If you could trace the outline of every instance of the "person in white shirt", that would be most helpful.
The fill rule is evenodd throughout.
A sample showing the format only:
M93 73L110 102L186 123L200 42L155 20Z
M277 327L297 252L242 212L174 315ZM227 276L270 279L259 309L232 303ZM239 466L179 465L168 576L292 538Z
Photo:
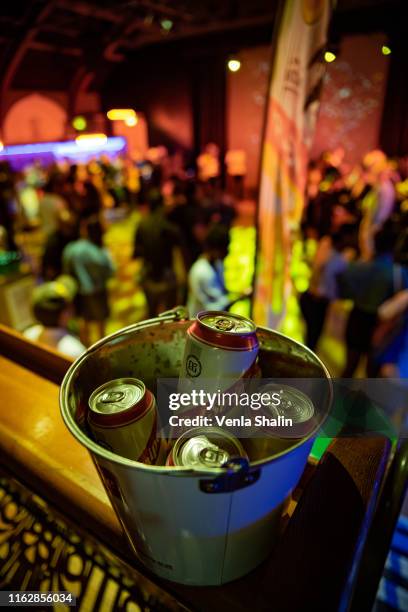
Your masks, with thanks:
M54 281L43 283L34 289L32 297L32 306L34 315L38 323L24 331L24 336L30 340L48 345L69 357L77 359L86 349L79 339L67 332L66 325L71 313L71 305L76 293L76 283L71 277L62 275Z
M190 316L193 317L199 312L203 310L227 310L233 303L250 295L251 291L249 290L232 301L225 287L224 276L224 260L228 252L229 242L229 229L221 225L214 225L208 230L203 253L192 266L189 272L188 279L189 283L188 308Z

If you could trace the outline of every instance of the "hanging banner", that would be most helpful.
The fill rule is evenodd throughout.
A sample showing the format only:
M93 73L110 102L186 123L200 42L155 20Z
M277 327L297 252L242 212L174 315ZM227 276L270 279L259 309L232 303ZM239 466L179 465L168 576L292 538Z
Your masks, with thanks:
M304 203L308 156L308 152L311 147L324 71L323 61L331 6L330 0L283 0L283 4L279 23L274 37L271 78L265 108L265 118L261 162L257 225L257 248L252 316L258 325L277 327L285 314L285 303L290 294L291 286L290 280L291 234L299 225Z

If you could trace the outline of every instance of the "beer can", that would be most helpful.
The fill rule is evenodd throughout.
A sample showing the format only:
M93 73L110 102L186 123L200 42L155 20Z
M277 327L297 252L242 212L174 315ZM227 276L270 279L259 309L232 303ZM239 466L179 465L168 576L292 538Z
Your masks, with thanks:
M107 382L96 389L89 398L89 405L88 424L98 444L119 455L142 463L155 464L160 463L164 452L164 439L157 437L157 410L154 395L147 389L142 381L134 378L121 378Z
M223 391L230 388L250 370L256 360L259 345L256 333L256 326L251 320L242 316L221 311L201 311L187 331L187 337L180 375L179 390L188 392L195 388L202 388L206 391Z
M171 466L186 466L200 468L218 468L233 458L240 457L248 459L247 455L241 443L237 438L221 429L217 428L207 428L197 427L187 431L177 439L166 461L166 465Z
M310 398L297 388L288 385L276 383L268 383L259 389L259 394L268 394L271 398L269 405L263 405L262 409L258 413L264 423L260 427L269 433L275 434L282 438L300 438L306 435L315 427L315 411L313 403ZM275 399L279 396L279 403L276 399L272 400L272 395ZM276 422L276 425L268 425L272 422Z

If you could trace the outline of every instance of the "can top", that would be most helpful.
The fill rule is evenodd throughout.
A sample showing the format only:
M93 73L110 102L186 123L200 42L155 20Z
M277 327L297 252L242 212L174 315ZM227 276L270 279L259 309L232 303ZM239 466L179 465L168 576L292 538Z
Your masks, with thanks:
M222 466L230 457L227 451L210 442L206 436L202 435L191 438L185 442L180 451L179 460L182 465L187 466L193 466L218 467Z
M254 322L243 316L222 311L202 311L197 314L197 319L199 323L219 333L236 334L242 335L249 334L253 334L256 330L256 326Z
M122 378L110 381L100 386L92 393L89 399L89 405L92 412L103 415L117 414L129 410L137 404L144 398L146 391L144 383L138 379L132 378Z
M290 418L294 424L301 424L313 418L315 411L312 400L300 390L294 387L277 383L268 383L259 390L263 393L276 393L280 395L280 404L276 405L269 405L267 410L278 416L282 416L286 418Z
M185 432L177 440L173 448L172 453L173 462L177 466L184 466L214 468L219 468L233 457L242 457L247 458L247 455L239 440L229 433L219 428L209 427L196 427Z

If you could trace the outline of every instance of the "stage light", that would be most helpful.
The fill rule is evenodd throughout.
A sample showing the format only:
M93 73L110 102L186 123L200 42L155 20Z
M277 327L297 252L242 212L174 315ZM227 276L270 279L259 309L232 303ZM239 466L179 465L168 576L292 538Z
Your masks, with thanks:
M114 121L118 120L125 121L131 117L136 117L136 112L132 109L127 108L129 109L122 108L124 109L112 109L107 112L107 116L110 120Z
M51 156L57 159L80 159L86 157L93 152L97 153L102 152L116 153L124 151L126 147L126 140L122 137L98 138L92 138L84 141L82 136L81 145L76 141L65 141L38 143L4 146L2 151L0 147L0 160L5 159L9 159L12 165L16 165L16 167L23 167L23 162L17 161L25 158L31 162L30 158L34 156L44 160L44 163L49 163Z
M87 126L87 122L84 116L79 115L75 117L74 117L72 121L72 125L76 131L81 131L85 130Z
M326 51L324 55L324 58L327 63L332 63L334 60L335 62L336 57L335 53L334 53L330 51Z
M383 45L382 48L382 54L385 55L390 55L391 53L392 52L390 47L386 45Z
M232 72L236 72L240 69L241 65L241 61L235 58L234 58L229 60L227 65L229 70Z
M1 152L4 148L3 142L1 140L0 142L0 150Z
M91 134L83 134L76 137L75 141L78 146L86 146L84 147L93 146L96 144L101 145L107 143L108 138L105 134L101 133L95 133Z
M168 32L172 29L173 25L173 23L171 20L167 19L162 19L164 20L161 20L160 24L163 30L164 30L167 32Z
M125 119L124 122L128 127L133 127L137 125L138 121L137 115L133 116L130 116Z

